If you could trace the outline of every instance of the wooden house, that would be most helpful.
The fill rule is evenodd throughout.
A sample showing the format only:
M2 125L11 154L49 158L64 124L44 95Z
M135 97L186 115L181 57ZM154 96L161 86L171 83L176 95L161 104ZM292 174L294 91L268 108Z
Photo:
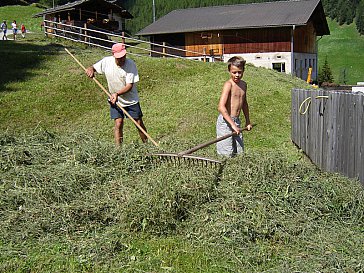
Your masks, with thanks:
M321 0L297 0L231 5L174 10L137 33L140 36L149 36L151 41L156 44L152 49L159 52L164 51L170 52L170 48L164 49L157 44L164 44L186 50L172 53L194 59L201 59L208 55L207 61L221 60L225 62L232 56L241 56L254 65L274 69L297 76L303 79L307 79L309 67L312 71L311 79L317 79L318 68L317 66L318 56L317 52L319 37L330 33ZM154 52L154 57L162 55Z
M74 2L52 8L47 9L44 11L34 15L34 17L43 17L45 26L50 25L51 28L47 29L46 32L53 33L62 32L63 29L70 29L66 26L73 26L109 32L118 33L125 31L125 21L128 19L132 19L133 17L121 4L121 0L79 0ZM51 21L57 24L48 23ZM61 29L55 31L54 28Z

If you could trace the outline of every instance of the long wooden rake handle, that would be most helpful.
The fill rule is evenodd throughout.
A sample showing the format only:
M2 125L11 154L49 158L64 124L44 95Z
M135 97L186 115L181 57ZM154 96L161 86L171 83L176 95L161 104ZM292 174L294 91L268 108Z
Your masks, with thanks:
M136 125L139 130L143 132L152 143L157 147L159 147L158 143L154 141L152 137L137 123L135 119L131 117L129 113L124 109L119 101L116 102L117 105L132 122ZM92 78L101 89L105 92L109 99L111 98L111 95L107 89L94 77ZM66 48L65 47L65 51L79 64L82 69L86 72L87 70L79 60Z
M233 132L228 134L212 140L198 145L188 150L178 153L178 155L187 155L193 153L198 150L213 144L228 138L232 136L236 135L236 132ZM248 129L246 128L241 129L244 131Z

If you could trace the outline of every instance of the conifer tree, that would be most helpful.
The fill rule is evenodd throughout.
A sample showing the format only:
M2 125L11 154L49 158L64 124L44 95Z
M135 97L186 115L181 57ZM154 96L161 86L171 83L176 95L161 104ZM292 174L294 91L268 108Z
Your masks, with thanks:
M323 67L319 69L319 73L318 78L319 76L319 82L323 82L332 83L334 78L333 77L331 69L328 63L327 57L326 55L325 60Z
M362 35L364 34L364 0L361 0L356 11L356 21L355 19L356 27L357 29L361 36Z
M338 80L340 84L347 84L348 78L347 68L345 67L340 70L339 80Z

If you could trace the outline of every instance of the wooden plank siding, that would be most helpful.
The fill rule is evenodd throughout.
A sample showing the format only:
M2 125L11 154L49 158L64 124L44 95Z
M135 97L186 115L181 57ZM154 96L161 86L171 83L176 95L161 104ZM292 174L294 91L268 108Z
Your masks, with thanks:
M265 52L291 52L291 43L292 27L278 27L276 28L242 29L232 30L212 31L153 35L151 41L162 45L164 43L169 46L184 49L191 52L172 51L172 49L166 49L167 53L185 57L191 57L202 56L204 52L208 56L220 56L224 54L264 53ZM310 23L306 26L296 27L294 33L294 52L307 53L316 53L316 36L313 24ZM157 46L153 46L152 49L162 53L162 47ZM155 53L151 56L157 56L161 54ZM192 53L199 52L200 54Z
M224 54L246 53L276 52L289 52L291 45L291 28L265 28L263 29L254 29L232 30L223 32Z
M214 31L210 32L205 32L185 33L186 43L186 50L204 53L209 56L217 56L223 54L223 50L222 41L220 36L218 32ZM198 56L198 55L187 51L186 56L191 57Z
M316 33L313 25L310 21L309 24L305 26L300 26L295 28L294 35L294 52L305 53L316 53Z

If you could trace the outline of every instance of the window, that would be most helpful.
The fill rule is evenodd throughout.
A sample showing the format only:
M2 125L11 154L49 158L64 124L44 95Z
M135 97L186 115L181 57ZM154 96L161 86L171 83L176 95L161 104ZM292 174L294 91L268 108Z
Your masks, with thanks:
M201 38L204 39L212 39L212 33L210 33L202 32L201 34Z
M272 68L277 71L280 72L285 72L285 63L272 63Z

